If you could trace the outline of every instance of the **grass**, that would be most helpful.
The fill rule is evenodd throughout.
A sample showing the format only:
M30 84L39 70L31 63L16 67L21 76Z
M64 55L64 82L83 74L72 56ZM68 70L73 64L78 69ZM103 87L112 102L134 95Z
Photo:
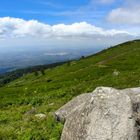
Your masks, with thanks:
M67 64L46 70L44 75L39 74L38 76L35 76L34 73L28 74L22 77L11 82L0 88L0 139L5 140L9 139L26 140L59 140L60 138L63 127L63 124L55 120L54 113L60 107L79 94L93 91L96 87L101 86L108 86L121 89L123 88L136 87L140 86L140 40L125 43L108 49L94 55L77 61L73 61ZM34 116L39 113L42 113L46 115L46 119L39 119ZM34 107L36 110L35 114L25 114ZM114 71L118 71L120 73L117 75L113 75Z

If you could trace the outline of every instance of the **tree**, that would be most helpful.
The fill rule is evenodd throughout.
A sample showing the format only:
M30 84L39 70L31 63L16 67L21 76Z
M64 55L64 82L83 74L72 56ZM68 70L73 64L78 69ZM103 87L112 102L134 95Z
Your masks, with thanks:
M45 71L42 67L41 72L42 73L40 74L45 75Z
M86 56L82 56L81 59L84 59L85 57Z
M36 76L40 75L39 74L37 70L34 70L34 75Z
M70 66L71 64L71 62L69 60L67 63L67 66Z

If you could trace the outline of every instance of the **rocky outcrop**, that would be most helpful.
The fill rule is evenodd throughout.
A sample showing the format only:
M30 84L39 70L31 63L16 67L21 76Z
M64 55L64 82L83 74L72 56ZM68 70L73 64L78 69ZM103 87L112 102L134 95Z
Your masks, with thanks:
M112 88L106 87L100 87L91 93L85 94L83 94L75 98L71 101L58 110L56 113L57 120L61 120L65 119L65 123L61 138L61 140L139 140L140 138L140 133L139 135L140 127L140 88L134 88L130 89L118 90Z

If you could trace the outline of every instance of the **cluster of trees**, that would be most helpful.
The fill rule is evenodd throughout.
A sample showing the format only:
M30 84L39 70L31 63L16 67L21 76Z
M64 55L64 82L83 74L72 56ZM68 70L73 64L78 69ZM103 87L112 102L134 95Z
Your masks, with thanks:
M41 71L35 70L34 71L34 75L37 76L40 74L38 73L41 72L42 75L45 75L45 69L42 68L42 69L39 70Z
M4 73L6 74L1 74L0 77L0 86L4 86L6 84L10 83L10 82L19 78L26 74L31 73L33 73L34 71L35 75L38 75L40 71L42 75L45 75L45 69L52 68L63 64L67 62L57 62L59 63L55 63L46 65L42 65L31 67L26 68L22 69L15 70L15 71Z

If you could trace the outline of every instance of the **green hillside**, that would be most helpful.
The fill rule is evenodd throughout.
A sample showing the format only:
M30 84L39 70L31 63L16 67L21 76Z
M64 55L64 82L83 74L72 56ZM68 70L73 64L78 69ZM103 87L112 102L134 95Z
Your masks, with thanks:
M121 89L124 88L135 87L140 86L140 40L135 40L108 49L89 57L80 59L79 61L73 61L54 68L46 69L45 75L40 74L35 76L35 73L28 74L22 77L11 82L0 88L0 139L5 140L9 139L28 140L59 140L63 126L63 124L56 121L54 115L54 111L59 108L75 96L76 96L82 93L89 92L93 91L96 87L101 86L109 86ZM39 119L34 116L39 113L42 113L46 115L46 119ZM35 108L33 113L26 113L34 107Z

